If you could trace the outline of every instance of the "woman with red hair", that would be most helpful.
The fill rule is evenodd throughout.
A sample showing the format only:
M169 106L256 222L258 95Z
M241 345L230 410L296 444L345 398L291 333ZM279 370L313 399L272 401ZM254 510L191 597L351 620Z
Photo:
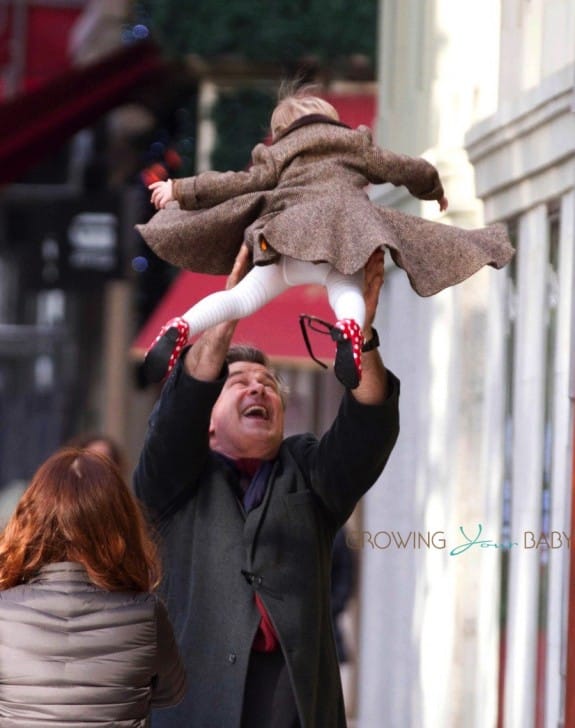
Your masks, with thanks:
M52 726L147 726L151 706L160 707L176 704L184 694L185 674L165 607L152 592L161 578L157 552L135 498L123 480L117 467L107 457L85 450L70 447L56 452L39 468L0 537L0 724L4 728Z

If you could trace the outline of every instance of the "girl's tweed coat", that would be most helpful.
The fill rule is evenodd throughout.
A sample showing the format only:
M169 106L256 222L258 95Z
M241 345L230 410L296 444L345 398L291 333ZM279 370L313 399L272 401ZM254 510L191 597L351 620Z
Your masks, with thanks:
M174 182L174 195L177 201L155 215L148 224L137 226L144 238L157 255L172 264L198 272L217 274L228 274L243 240L251 248L255 265L273 263L282 255L313 262L326 261L346 275L361 269L373 251L382 246L388 247L395 262L405 270L414 289L422 296L428 296L467 278L485 265L503 267L514 253L502 224L472 231L427 220L373 204L364 190L369 183L403 185L418 199L439 201L444 193L436 168L424 160L390 152L373 145L370 130L363 126L353 130L324 116L310 115L297 120L272 145L257 144L252 153L252 167L244 172L206 172Z

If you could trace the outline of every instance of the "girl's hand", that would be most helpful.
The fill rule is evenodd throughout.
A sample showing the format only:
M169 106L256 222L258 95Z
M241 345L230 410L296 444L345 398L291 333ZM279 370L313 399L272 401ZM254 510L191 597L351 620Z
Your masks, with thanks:
M448 207L448 201L447 199L444 195L438 202L440 209L441 212L446 211Z
M173 193L173 184L171 179L166 179L168 180L154 182L148 186L148 189L152 190L151 203L158 209L165 208L168 203L174 200Z

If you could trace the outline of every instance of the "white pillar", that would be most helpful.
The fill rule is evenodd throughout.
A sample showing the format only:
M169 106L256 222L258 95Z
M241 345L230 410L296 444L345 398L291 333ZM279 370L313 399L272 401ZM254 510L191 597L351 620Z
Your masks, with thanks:
M216 84L214 82L206 80L201 80L199 84L197 137L196 154L196 171L200 172L212 169L211 160L211 155L215 145L216 139L216 132L215 125L211 117L212 108L217 99L218 91Z
M575 237L575 192L571 191L561 199L558 273L557 330L555 346L553 379L554 389L553 414L553 456L551 483L551 499L550 530L569 535L571 501L569 488L571 464L571 447L569 384L569 367L572 342L572 325L571 321L573 300L572 291L574 283L573 244ZM560 724L564 697L564 674L566 662L566 639L568 604L569 549L563 542L562 547L550 553L547 627L547 644L545 724L547 728L554 728Z
M485 408L483 414L483 433L480 481L484 512L484 524L489 530L489 537L501 543L502 505L502 485L504 474L505 410L506 394L506 338L508 322L508 306L509 288L508 277L503 273L490 271L489 300L485 365ZM499 623L500 605L500 558L494 553L485 553L478 566L476 594L477 632L477 654L475 676L469 681L478 697L474 702L474 713L470 724L478 728L494 728L497 724L500 635Z
M527 531L540 532L543 461L544 416L546 272L548 263L548 226L546 205L540 205L523 215L520 221L517 267L517 330L515 353L515 377L513 397L513 455L511 511L511 530L514 537L523 540ZM504 711L504 728L530 728L534 726L537 646L538 588L539 552L534 548L527 549L524 542L510 552L508 613L507 624Z
M381 480L365 497L363 527L374 545L365 542L362 552L359 655L358 724L361 728L378 728L383 725L407 728L446 728L452 703L450 681L454 632L453 572L444 539L451 496L451 464L443 455L453 434L451 412L449 404L452 353L450 340L451 292L424 300L411 293L405 273L395 270L388 274L376 324L382 333L382 352L387 366L402 377L401 436ZM409 543L403 548L392 540L393 534ZM419 542L419 533L431 539L429 546Z
M478 591L498 584L497 555L478 550L454 558L448 553L455 544L460 524L474 530L479 522L486 526L485 514L499 513L495 495L490 492L489 511L482 487L486 479L482 471L485 380L486 309L491 303L478 279L424 301L413 294L402 271L390 269L383 290L380 313L386 363L402 380L400 440L380 483L365 498L364 527L371 535L388 530L405 537L443 533L445 547L441 549L438 537L432 547L379 549L366 545L363 550L359 653L359 727L452 728L464 724L470 728L493 728L480 722L484 714L494 715L497 699L497 667L497 601L487 604L489 619L481 634L490 633L489 648L479 644ZM464 133L473 120L496 108L499 0L472 5L449 0L382 0L380 7L379 102L378 143L395 151L416 155L425 153L439 167L450 203L447 221L467 228L481 225L471 172L463 150ZM382 189L380 202L414 214L438 215L436 203L422 205L401 190ZM481 653L482 674L475 691L478 658ZM499 518L489 516L489 526L499 527Z

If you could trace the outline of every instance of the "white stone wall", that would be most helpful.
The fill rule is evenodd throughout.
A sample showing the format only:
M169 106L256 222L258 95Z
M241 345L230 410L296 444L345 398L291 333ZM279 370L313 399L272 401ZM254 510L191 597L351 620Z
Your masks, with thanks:
M451 204L444 221L464 226L506 220L516 231L515 282L509 281L510 271L483 271L467 282L426 301L415 296L402 272L389 265L378 317L386 362L402 379L402 433L381 483L367 495L364 505L359 655L359 727L490 728L498 721L499 644L505 648L503 728L534 728L537 708L547 728L560 726L564 711L568 567L568 549L526 549L525 532L570 532L570 471L573 424L570 417L569 382L572 377L575 209L575 0L508 0L474 3L459 0L381 1L379 143L397 151L424 155L439 166ZM438 216L434 205L417 203L399 189L374 190L377 200L420 215ZM460 525L474 538L478 523L490 545L450 557L450 548L461 541ZM500 559L492 543L517 542L510 552L506 601L500 595ZM559 215L557 271L550 269L550 214ZM550 506L547 524L541 521L544 466L549 469ZM509 534L501 533L504 479L510 487ZM539 602L542 563L547 570L544 623ZM406 548L386 543L392 533L412 540ZM415 547L414 538L435 535L436 543ZM500 608L506 609L506 631L500 635ZM444 534L447 548L440 548L439 533ZM544 684L536 677L543 666ZM543 646L545 663L537 656Z
M570 473L572 429L569 396L573 320L572 305L575 198L575 116L573 112L573 81L575 77L574 21L575 3L571 2L534 2L529 10L519 3L505 3L502 51L501 96L503 101L495 114L473 127L467 134L467 148L475 169L477 186L488 220L514 220L518 230L517 249L516 331L513 372L512 419L511 527L520 540L526 531L570 533ZM551 549L542 561L548 564L548 585L543 602L547 618L542 622L540 600L542 551L521 548L511 552L507 611L504 728L536 725L536 692L541 692L539 714L544 716L544 726L557 726L562 720L566 687L564 683L566 641L568 548ZM558 273L549 270L549 213L554 207L559 217ZM549 524L540 523L544 453L551 462ZM529 69L510 62L512 58L528 55L532 60ZM554 310L556 333L550 338L547 329L549 317ZM543 663L537 653L540 638L547 656ZM537 669L544 669L544 685L537 677ZM550 36L559 47L550 49Z
M495 449L486 457L486 434L501 432L501 390L489 403L485 395L490 366L492 383L501 382L502 353L488 361L489 330L501 327L505 273L484 270L467 282L426 300L418 297L410 287L404 273L389 264L378 316L386 364L402 379L400 440L381 481L365 498L363 528L371 537L383 531L411 541L407 547L378 548L363 544L359 656L359 727L443 728L494 725L497 707L498 603L499 565L495 554L476 549L454 557L448 552L462 540L459 527L474 535L480 523L494 540L499 540L500 481L491 479L501 468L501 456ZM499 2L472 3L449 0L407 2L384 0L381 6L380 79L378 141L383 147L429 158L439 168L451 206L441 221L469 228L482 224L482 206L475 196L473 171L464 148L465 133L472 124L497 109ZM404 191L384 188L373 192L378 202L431 218L440 217L436 203L415 202ZM378 545L385 546L389 537L382 534Z
M575 44L575 7L572 0L503 0L502 5L501 40L502 60L500 67L501 105L530 89L538 87L544 80L573 61Z

